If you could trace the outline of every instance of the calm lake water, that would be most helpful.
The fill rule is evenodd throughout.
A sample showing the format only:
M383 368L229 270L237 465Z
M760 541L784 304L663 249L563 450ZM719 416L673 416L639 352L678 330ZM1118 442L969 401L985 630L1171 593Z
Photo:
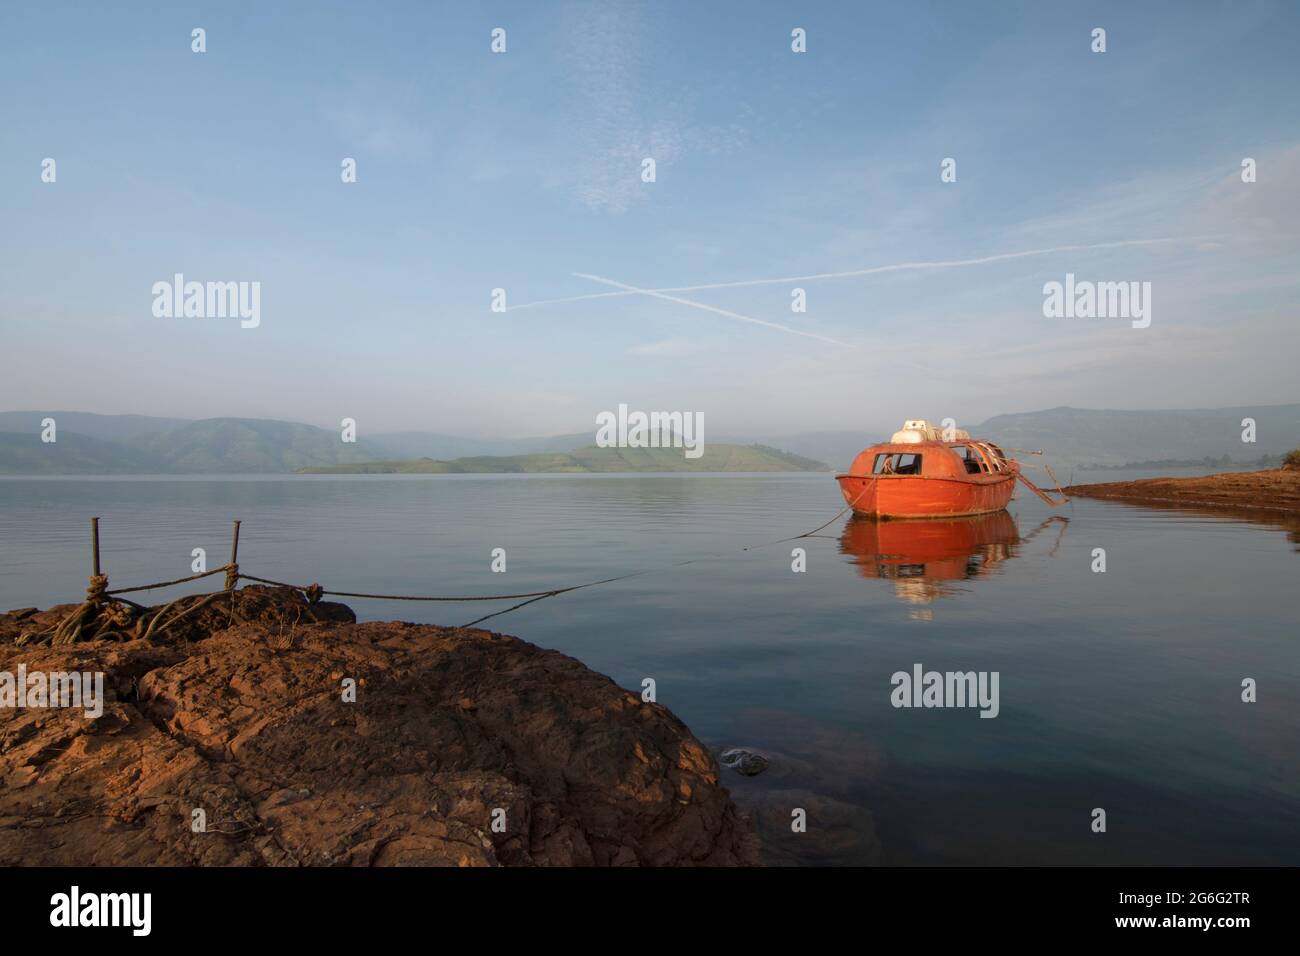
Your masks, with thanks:
M653 677L659 698L712 747L750 746L770 753L772 768L752 780L723 771L736 799L756 816L771 862L815 864L1300 864L1300 538L1277 526L1077 499L1055 512L1022 490L1006 515L973 522L867 524L840 517L811 539L771 544L821 525L844 504L829 475L403 476L0 480L0 609L78 600L89 575L88 516L101 515L103 561L113 585L126 586L189 574L192 548L204 547L212 568L227 560L231 518L243 519L239 564L250 574L347 590L395 593L473 594L538 590L651 567L653 573L532 604L486 625L568 653L631 689ZM1000 714L983 720L975 709L902 709L891 706L891 675L920 663L928 671L998 671ZM355 602L358 617L459 625L506 605ZM807 810L808 833L790 833L791 809ZM492 549L506 549L507 573L490 572ZM793 547L806 549L807 573L791 572ZM1107 833L1091 833L1092 810L1106 809ZM1241 702L1241 682L1258 682L1258 703ZM1075 474L1076 482L1133 478L1133 474ZM1107 572L1092 573L1094 548L1105 548Z

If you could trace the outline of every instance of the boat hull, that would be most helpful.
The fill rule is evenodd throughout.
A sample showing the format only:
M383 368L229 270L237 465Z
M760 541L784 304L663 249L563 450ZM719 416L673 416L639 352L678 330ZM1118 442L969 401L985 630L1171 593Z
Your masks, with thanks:
M975 476L967 479L952 477L906 475L837 475L836 479L847 503L857 515L878 518L948 518L992 513L1004 509L1011 498L1016 479L1013 473L999 475Z

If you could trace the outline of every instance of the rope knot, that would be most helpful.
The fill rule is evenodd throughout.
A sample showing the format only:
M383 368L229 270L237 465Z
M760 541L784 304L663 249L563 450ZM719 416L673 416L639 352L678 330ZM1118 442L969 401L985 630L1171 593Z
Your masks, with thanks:
M126 605L118 603L109 603L102 610L100 614L100 621L111 627L124 628L130 625L133 619L131 609Z
M324 592L322 586L317 583L313 583L302 590L309 604L314 605L319 602Z
M240 576L239 571L239 567L237 563L232 563L226 566L224 589L230 591L235 589Z
M95 575L90 577L86 595L86 603L93 605L98 605L103 603L106 594L108 583L108 578L104 575Z

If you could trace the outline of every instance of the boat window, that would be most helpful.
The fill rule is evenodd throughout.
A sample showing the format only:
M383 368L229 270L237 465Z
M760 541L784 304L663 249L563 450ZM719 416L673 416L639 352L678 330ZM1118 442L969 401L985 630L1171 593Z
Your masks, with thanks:
M981 447L984 451L994 471L1000 473L1004 472L1006 469L1005 461L1006 457L1004 452L997 446L991 443L983 443Z
M922 456L918 454L892 453L881 453L876 456L872 474L920 475Z
M961 445L952 447L962 460L967 474L974 474L986 473L990 470L989 466L983 455L971 445Z

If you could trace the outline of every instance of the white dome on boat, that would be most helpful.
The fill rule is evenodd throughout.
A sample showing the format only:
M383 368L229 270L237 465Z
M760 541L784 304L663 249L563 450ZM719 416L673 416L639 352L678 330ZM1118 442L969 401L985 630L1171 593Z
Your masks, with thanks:
M968 440L970 436L965 430L951 429L950 436L945 436L944 430L933 427L926 419L906 420L901 429L892 435L890 442L898 444L913 444L927 441L962 440Z

